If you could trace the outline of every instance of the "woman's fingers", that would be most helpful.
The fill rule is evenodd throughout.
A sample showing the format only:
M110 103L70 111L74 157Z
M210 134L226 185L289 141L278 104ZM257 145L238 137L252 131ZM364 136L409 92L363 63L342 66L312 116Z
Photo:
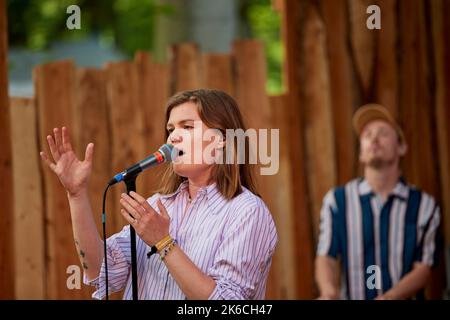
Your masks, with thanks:
M127 220L129 224L134 225L137 221L136 219L131 216L130 215L126 210L122 209L120 211L123 217Z
M62 127L62 143L64 151L72 151L72 147L71 145L69 133L67 128L66 127Z
M133 191L131 191L129 197L131 196L137 203L144 208L146 212L151 213L157 214L157 213L150 205L144 197Z
M157 203L158 207L160 210L161 215L166 218L170 220L170 217L160 198L158 198Z
M133 199L127 195L123 193L121 196L120 202L122 206L132 217L136 219L140 219L145 212L145 209L138 203Z
M56 162L60 159L61 155L56 146L52 136L50 135L47 136L47 140L50 150L50 151L55 162Z
M62 154L64 153L64 150L62 142L62 136L59 129L58 128L54 128L53 130L55 139L56 147L59 153Z
M48 157L44 152L40 152L41 159L47 164L52 171L55 171L56 167L56 165L50 161Z
M85 155L85 161L88 162L92 162L93 158L94 149L94 145L93 143L89 143L86 148Z

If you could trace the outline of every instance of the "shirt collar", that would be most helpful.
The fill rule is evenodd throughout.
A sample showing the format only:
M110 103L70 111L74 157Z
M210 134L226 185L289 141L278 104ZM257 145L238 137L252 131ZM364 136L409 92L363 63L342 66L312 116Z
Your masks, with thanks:
M184 190L188 187L188 180L183 180L185 181L181 182L176 191L172 193L168 194L160 195L160 198L164 199L168 199L173 197L177 195L179 193Z
M390 193L390 195L393 195L405 201L408 196L409 189L404 178L404 177L401 176L398 181L394 188ZM358 191L360 196L367 195L373 195L375 194L366 179L362 178L361 177L358 187Z
M222 202L225 198L220 192L217 187L217 183L213 183L206 186L202 187L198 190L197 197L205 196L207 203L209 207L212 211L212 213L215 213L215 210L218 206L218 202ZM188 179L182 182L174 193L159 196L163 199L167 199L175 197L181 192L187 191L187 189L189 184ZM220 198L220 201L215 201Z

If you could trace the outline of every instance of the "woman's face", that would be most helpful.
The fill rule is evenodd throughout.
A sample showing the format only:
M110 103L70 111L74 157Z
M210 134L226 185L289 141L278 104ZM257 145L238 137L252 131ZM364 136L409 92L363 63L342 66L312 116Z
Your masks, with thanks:
M218 146L219 140L218 131L207 127L200 118L197 105L192 102L187 102L174 107L171 111L166 127L169 133L167 141L183 153L173 163L174 172L183 177L189 178L193 178L207 174L211 174L213 164L211 160L215 155L215 151Z

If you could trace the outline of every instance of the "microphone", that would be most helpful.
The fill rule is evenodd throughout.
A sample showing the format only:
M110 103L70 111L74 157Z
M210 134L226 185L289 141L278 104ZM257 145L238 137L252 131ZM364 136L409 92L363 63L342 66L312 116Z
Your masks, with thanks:
M110 186L127 179L127 177L133 177L137 175L144 170L149 168L155 166L159 165L163 163L173 161L173 155L177 156L178 151L174 150L174 146L170 144L164 144L157 151L146 158L137 163L130 167L120 173L116 174L108 183L109 187Z

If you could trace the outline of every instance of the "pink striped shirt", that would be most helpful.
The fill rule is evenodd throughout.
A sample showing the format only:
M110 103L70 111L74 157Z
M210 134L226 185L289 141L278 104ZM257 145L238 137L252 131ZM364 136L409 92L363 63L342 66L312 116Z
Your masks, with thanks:
M187 210L183 220L183 214L188 203L188 182L183 182L175 193L168 195L155 194L147 200L151 206L157 210L156 200L160 197L171 218L170 235L177 240L178 245L197 267L216 281L216 287L208 299L264 299L267 279L277 239L277 233L271 214L262 200L244 187L242 193L230 200L226 200L218 190L215 183L200 189ZM137 236L137 251L138 293L139 299L187 299L170 274L164 262L160 260L158 253L147 258L150 247ZM131 260L129 226L125 226L122 231L108 238L107 243L108 273L110 293L125 289L123 299L132 299ZM85 284L96 285L96 290L91 297L101 300L105 295L104 262L99 277L90 281L84 279Z

